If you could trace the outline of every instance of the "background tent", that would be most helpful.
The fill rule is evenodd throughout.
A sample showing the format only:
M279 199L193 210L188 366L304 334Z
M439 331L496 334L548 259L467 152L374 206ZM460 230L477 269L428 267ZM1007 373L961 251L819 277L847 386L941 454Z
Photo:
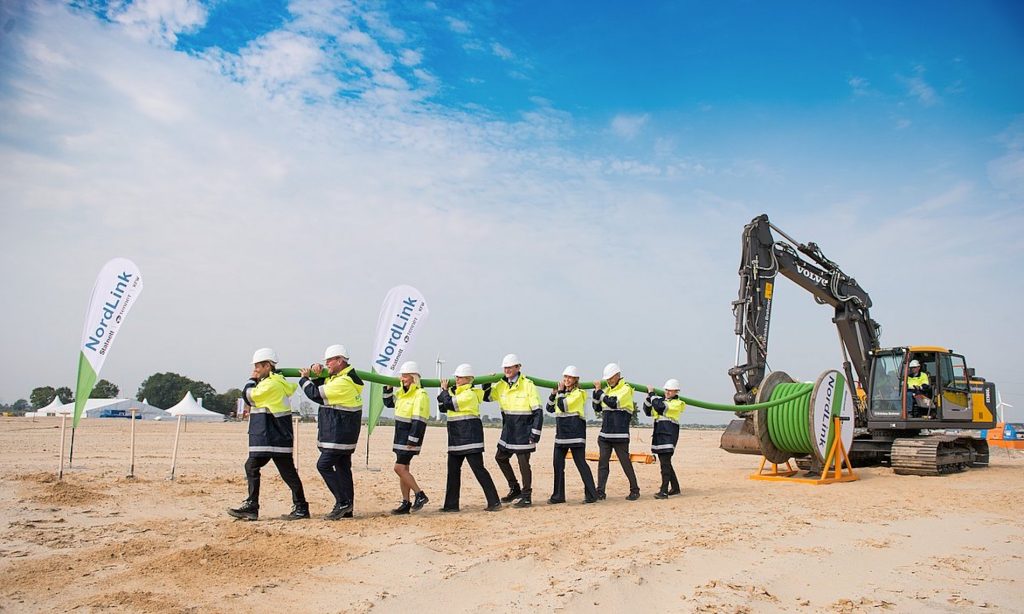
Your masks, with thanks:
M170 418L169 414L162 409L131 399L87 399L82 415L83 418L124 417L130 417L132 408L136 410L136 416L142 419L156 420ZM48 407L39 409L38 416L48 416L73 415L74 409L74 402L61 406L58 401L56 408L52 402Z
M212 421L220 422L225 420L225 415L205 409L197 402L190 392L186 392L186 394L181 401L166 411L172 416L183 416L192 421Z

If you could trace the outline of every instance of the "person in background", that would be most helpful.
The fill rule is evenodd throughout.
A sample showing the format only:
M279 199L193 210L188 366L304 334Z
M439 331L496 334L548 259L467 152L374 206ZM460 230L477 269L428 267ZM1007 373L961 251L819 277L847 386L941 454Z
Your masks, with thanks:
M507 481L510 489L508 494L501 498L502 502L516 501L512 507L529 507L532 503L532 471L530 465L530 457L540 439L543 419L539 398L534 383L521 373L521 362L515 354L508 354L503 358L502 365L504 377L492 386L488 384L483 385L484 401L497 401L502 412L502 431L498 443L495 459ZM522 478L522 487L516 478L510 459L514 454L517 458Z
M261 348L255 352L252 359L253 367L250 378L242 389L243 398L251 408L248 428L249 456L244 466L248 485L248 497L240 507L227 510L230 516L241 519L254 521L258 519L260 488L260 469L273 460L282 478L291 490L293 505L292 512L281 517L287 520L308 519L310 515L302 484L294 464L293 455L293 433L291 409L287 401L297 388L296 384L287 381L276 371L277 355L272 348Z
M672 458L679 439L679 417L686 407L685 402L678 398L680 387L679 381L673 378L666 381L664 385L665 396L654 395L654 388L648 385L648 394L644 404L644 413L655 418L651 450L659 459L662 479L660 490L654 496L658 499L664 499L682 492L672 464Z
M603 378L607 383L607 387L602 389L602 380L595 381L592 400L594 412L602 417L602 424L598 438L599 452L597 495L599 499L606 499L605 487L609 476L609 463L613 449L629 482L630 490L627 500L633 501L639 499L640 491L629 453L630 423L635 407L633 398L634 390L622 377L619 365L615 363L610 363L603 369Z
M585 498L583 503L593 503L597 501L597 494L593 476L586 459L586 420L585 416L586 394L578 387L579 375L577 368L571 365L565 368L562 379L555 390L551 391L546 407L547 412L555 414L556 426L553 454L554 480L553 493L547 502L551 504L565 503L565 457L570 453L583 481Z
M326 368L318 363L300 371L299 385L310 400L319 404L317 426L317 446L321 453L317 463L317 468L335 499L334 508L325 517L328 521L352 517L354 504L354 488L352 472L352 455L356 448L361 427L363 381L348 362L348 353L344 345L337 344L327 347L324 353Z
M441 512L458 512L460 508L461 470L464 459L468 463L484 492L487 504L486 511L496 511L501 509L501 503L493 480L483 462L484 442L483 428L478 409L483 397L483 390L473 387L474 376L472 366L468 364L460 364L454 372L455 382L449 390L449 379L440 380L441 388L437 398L439 411L447 414L448 454L446 496Z
M399 478L403 501L391 513L397 515L406 514L422 508L429 500L427 496L419 487L410 470L411 459L420 452L426 429L426 423L430 416L429 399L426 392L420 385L420 375L417 363L410 361L402 364L400 371L401 388L395 392L391 386L385 386L383 390L383 401L385 406L395 410L395 425L393 449L396 454L396 463L393 468ZM410 493L415 493L415 500L410 503Z

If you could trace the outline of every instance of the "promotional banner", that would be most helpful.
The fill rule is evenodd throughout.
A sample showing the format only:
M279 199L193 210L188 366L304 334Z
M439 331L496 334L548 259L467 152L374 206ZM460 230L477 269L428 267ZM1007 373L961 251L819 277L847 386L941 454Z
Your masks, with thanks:
M429 313L426 301L418 290L410 286L403 285L392 288L385 297L379 316L371 366L373 372L392 377L397 376L402 363L408 360L416 335L421 328ZM371 383L369 413L367 426L368 434L372 432L383 410L382 389L380 385Z
M115 338L128 312L143 289L142 279L138 268L131 260L116 257L105 264L96 280L90 301L84 326L80 351L72 428L77 427L83 410Z

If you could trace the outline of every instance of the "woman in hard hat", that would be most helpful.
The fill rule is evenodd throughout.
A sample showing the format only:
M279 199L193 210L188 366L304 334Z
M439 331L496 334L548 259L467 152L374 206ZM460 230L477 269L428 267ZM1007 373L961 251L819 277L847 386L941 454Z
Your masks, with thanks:
M430 416L429 401L426 391L421 388L418 363L410 361L402 364L400 371L401 388L395 392L391 386L385 386L383 390L384 406L395 409L395 424L393 449L396 454L395 472L399 477L403 500L397 509L392 510L392 514L398 515L421 509L429 500L427 496L419 487L409 468L412 458L420 452L426 429L426 423ZM415 500L410 503L410 493L415 493Z
M630 490L627 500L633 501L639 499L640 493L635 473L631 464L629 451L630 423L635 411L635 406L633 398L634 390L622 377L619 365L615 363L610 363L603 369L603 378L608 385L602 390L602 380L594 381L593 408L596 414L602 416L602 424L598 438L599 452L597 495L598 499L606 499L605 488L609 475L610 459L613 449L629 482Z
M597 494L592 473L586 459L586 425L585 414L586 394L578 387L579 373L575 366L570 365L565 368L562 379L555 390L551 391L546 407L547 412L556 414L556 432L553 451L554 483L553 493L547 502L551 504L565 503L565 461L567 454L571 451L573 460L583 481L585 496L584 503L593 503L597 501Z
M463 460L467 461L484 492L487 503L486 511L498 511L502 506L493 480L483 462L484 437L482 424L479 413L479 405L483 398L483 390L473 387L474 374L470 364L460 364L454 372L455 383L449 390L449 379L440 380L441 388L437 398L439 411L447 414L448 454L446 496L441 512L458 512L460 507L461 471Z
M658 499L665 499L670 496L680 494L681 490L671 461L679 438L679 417L686 407L685 402L678 398L681 383L673 378L666 381L664 385L665 396L656 395L653 387L648 386L648 394L644 404L644 413L655 418L651 450L659 458L662 480L660 489L654 496Z
M543 417L540 400L534 383L521 372L521 362L515 354L508 354L502 359L503 378L493 385L484 384L484 402L497 401L502 414L502 429L497 448L495 459L509 486L509 493L500 499L503 503L514 501L513 506L518 508L532 506L532 470L530 464L530 457L541 437ZM510 461L512 455L516 456L522 477L522 487L516 477Z
M299 385L309 399L318 404L317 445L321 453L317 463L317 468L335 499L334 508L324 517L329 521L353 516L354 492L351 457L356 448L361 427L363 382L348 361L348 353L344 345L336 344L328 347L324 353L325 368L320 362L300 371Z
M229 509L228 513L233 517L246 520L257 520L259 511L260 469L273 460L282 478L292 492L293 510L281 518L289 520L310 518L308 503L304 496L304 490L293 460L293 432L291 410L288 400L297 388L296 384L289 382L276 371L277 355L273 349L261 348L254 353L252 360L253 368L251 377L242 389L242 396L250 407L248 432L249 446L249 456L244 466L248 485L248 497L240 507Z

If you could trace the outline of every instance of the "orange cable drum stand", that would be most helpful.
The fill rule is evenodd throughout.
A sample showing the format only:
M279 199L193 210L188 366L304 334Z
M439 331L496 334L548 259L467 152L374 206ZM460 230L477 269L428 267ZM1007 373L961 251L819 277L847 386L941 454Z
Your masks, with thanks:
M833 416L834 437L824 464L822 475L818 478L806 478L792 477L798 472L791 466L790 461L786 461L786 470L780 470L778 464L772 462L772 469L765 473L765 466L768 459L763 457L758 472L749 476L750 479L758 480L802 483L816 485L855 481L860 479L854 472L846 450L842 442L841 431L841 420L839 416Z

